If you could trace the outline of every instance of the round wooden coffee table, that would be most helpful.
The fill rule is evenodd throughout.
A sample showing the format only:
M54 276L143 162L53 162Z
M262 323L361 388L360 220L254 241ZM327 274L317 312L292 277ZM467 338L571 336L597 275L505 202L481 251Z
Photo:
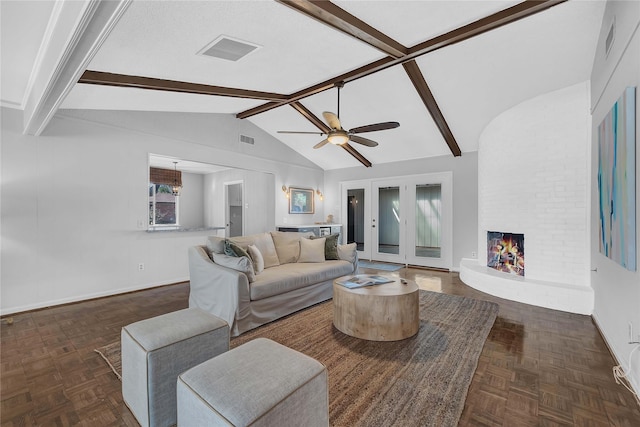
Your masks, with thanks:
M333 288L333 296L334 324L337 329L344 333L358 338L375 341L397 341L413 336L419 331L419 296L418 287L414 281L408 281L404 285L398 277L392 282L384 284L352 289L347 288L337 283L337 281L345 278L334 279Z

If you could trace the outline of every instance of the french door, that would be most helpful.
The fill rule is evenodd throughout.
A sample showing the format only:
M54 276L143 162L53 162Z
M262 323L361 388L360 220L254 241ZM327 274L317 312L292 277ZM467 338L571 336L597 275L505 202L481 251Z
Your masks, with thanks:
M450 269L452 264L452 172L445 172L402 177L342 183L342 202L347 242L356 242L360 258L364 259Z
M406 191L402 180L397 180L372 181L372 211L371 226L372 258L376 260L399 263L405 263L406 241L406 224L405 217Z

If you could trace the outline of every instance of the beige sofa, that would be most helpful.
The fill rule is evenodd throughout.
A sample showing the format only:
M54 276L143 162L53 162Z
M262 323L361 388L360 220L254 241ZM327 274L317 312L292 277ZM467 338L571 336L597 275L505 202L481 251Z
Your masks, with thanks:
M249 330L315 304L332 298L333 290L332 285L333 279L357 272L358 262L355 244L334 246L333 257L338 259L325 260L325 255L331 252L324 239L310 239L312 233L278 232L274 232L231 238L225 247L225 238L209 237L206 245L189 247L190 290L189 307L197 307L213 314L228 322L233 337ZM230 242L255 256L227 256Z

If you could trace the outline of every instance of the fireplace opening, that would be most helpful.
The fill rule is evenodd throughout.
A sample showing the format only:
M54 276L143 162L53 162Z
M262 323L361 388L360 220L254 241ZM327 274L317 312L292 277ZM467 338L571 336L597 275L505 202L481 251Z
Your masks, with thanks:
M487 266L502 272L523 276L525 269L524 246L524 234L488 231L487 234Z

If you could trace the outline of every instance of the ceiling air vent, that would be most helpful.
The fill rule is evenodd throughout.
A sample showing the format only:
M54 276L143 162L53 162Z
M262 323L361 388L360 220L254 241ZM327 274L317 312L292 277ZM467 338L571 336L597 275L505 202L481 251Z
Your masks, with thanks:
M615 39L615 17L611 24L610 29L607 35L605 42L605 48L606 56L608 56Z
M240 142L252 145L254 145L255 141L253 137L248 136L240 134Z
M229 36L220 36L201 50L197 54L232 61L237 61L259 48L260 46L228 37Z

